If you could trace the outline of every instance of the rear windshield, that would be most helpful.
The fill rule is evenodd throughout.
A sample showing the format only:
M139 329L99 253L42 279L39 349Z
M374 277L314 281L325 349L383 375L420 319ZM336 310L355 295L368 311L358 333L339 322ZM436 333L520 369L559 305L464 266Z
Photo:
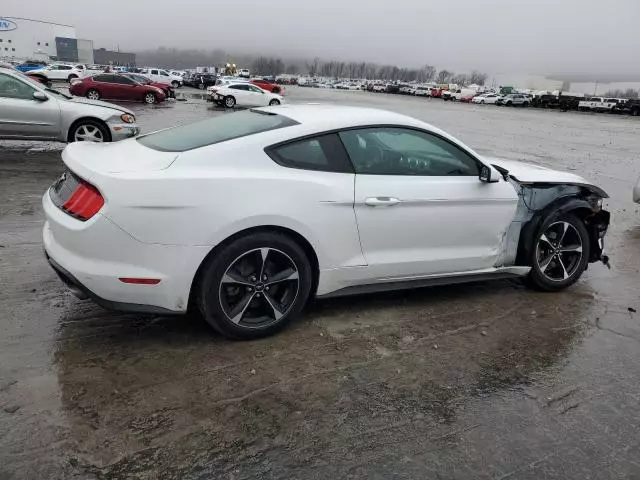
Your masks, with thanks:
M284 116L272 113L261 112L256 110L245 110L245 111L229 113L191 124L179 126L138 137L137 141L143 145L155 150L169 152L181 152L234 139L290 126L298 125L296 121Z

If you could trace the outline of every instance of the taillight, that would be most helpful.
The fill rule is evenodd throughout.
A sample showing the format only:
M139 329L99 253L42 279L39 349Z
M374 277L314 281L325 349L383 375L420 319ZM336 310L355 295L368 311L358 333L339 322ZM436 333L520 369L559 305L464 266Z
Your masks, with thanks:
M93 217L104 205L104 199L100 192L94 186L70 172L65 172L62 176L50 189L50 195L54 203L60 208L70 215L82 221L85 221Z

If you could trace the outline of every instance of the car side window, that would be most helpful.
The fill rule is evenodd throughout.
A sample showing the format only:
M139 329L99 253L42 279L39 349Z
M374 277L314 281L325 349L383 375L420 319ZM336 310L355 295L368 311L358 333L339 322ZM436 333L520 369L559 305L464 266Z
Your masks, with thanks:
M71 66L63 65L59 66L58 65L58 70L71 70L72 68Z
M262 90L254 86L249 85L248 87L250 91L257 93L262 93Z
M238 90L248 91L249 89L247 85L232 85L227 88Z
M97 82L108 83L114 83L113 80L113 75L110 75L105 74L101 75L93 76L93 80Z
M363 174L386 175L452 176L479 176L479 167L477 161L469 154L443 138L423 131L397 127L377 127L373 128L350 130L340 132L340 137L353 163L356 173Z
M29 100L33 100L33 94L36 90L23 82L11 76L0 73L0 98L7 98Z
M151 69L150 74L155 75L156 75L158 74L158 70L152 70Z
M266 153L277 163L285 167L308 170L344 173L353 173L353 168L347 156L343 146L337 134L328 134L295 141L265 149Z
M115 75L113 77L112 83L114 83L126 85L131 85L135 83L134 81L129 78L123 76Z

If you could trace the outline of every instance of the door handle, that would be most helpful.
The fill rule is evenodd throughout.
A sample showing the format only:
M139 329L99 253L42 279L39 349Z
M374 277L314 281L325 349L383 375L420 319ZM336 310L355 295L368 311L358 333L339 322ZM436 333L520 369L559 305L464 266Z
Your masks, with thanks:
M401 201L399 199L391 197L369 197L364 200L365 205L372 207L386 207L398 205Z

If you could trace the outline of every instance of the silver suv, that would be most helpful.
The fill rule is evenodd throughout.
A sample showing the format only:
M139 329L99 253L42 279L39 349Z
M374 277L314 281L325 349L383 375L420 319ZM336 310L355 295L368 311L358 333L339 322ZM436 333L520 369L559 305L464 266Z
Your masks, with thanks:
M102 142L116 141L135 136L140 133L133 113L129 110L113 104L73 97L49 88L24 74L8 66L0 66L0 139L41 140L55 140L63 142L85 141Z
M525 107L529 106L530 102L530 97L525 94L508 94L502 99L500 103L507 106L521 106Z

